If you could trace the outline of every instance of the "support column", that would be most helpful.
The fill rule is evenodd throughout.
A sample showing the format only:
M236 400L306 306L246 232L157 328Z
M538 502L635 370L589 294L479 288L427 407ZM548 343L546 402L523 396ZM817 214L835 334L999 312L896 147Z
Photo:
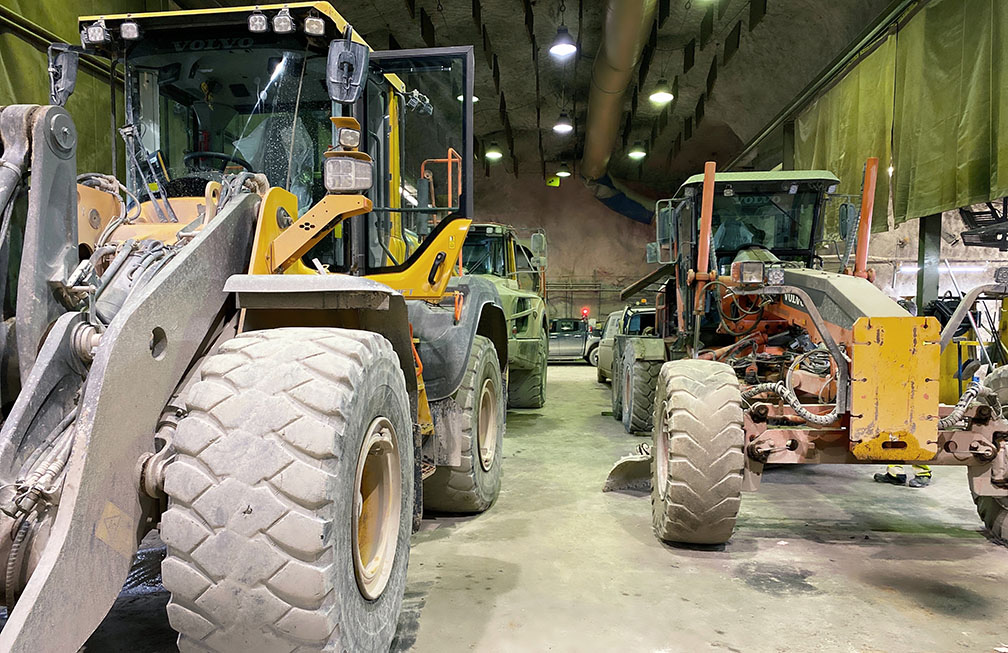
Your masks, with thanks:
M938 298L939 294L939 283L942 215L940 213L919 218L918 251L917 291L917 300L918 310L922 311L926 304Z

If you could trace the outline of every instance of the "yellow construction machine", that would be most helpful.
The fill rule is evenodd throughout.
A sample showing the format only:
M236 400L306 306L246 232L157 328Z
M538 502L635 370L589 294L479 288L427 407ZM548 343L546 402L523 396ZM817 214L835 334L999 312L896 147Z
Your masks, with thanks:
M167 613L183 651L387 651L395 631L404 589L410 539L422 507L458 512L485 511L499 492L508 359L506 322L493 284L461 274L460 254L472 217L472 48L374 52L327 2L304 3L80 18L81 45L54 44L50 49L51 106L11 105L0 111L2 244L14 284L4 288L3 423L0 433L0 576L10 616L0 635L1 651L77 651L104 617L120 590L140 540L156 527L167 546L162 579L171 596ZM77 173L75 123L63 106L73 89L79 57L103 59L126 103L122 126L109 136L125 143L125 175Z

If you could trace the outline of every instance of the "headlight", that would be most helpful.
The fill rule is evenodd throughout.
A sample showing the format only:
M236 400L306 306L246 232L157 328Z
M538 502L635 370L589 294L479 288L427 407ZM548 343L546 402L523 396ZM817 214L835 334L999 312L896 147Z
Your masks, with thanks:
M272 19L273 31L278 34L283 34L292 33L294 30L294 22L288 9L285 7Z
M347 148L356 148L360 146L361 135L359 130L348 128L340 128L338 131L338 142L340 146Z
M263 33L267 31L268 27L267 17L259 11L256 11L249 15L247 23L249 31L253 33Z
M93 44L102 43L108 40L108 34L104 20L98 20L98 21L87 27L85 32L87 41L88 43Z
M324 170L324 181L327 191L334 193L356 192L370 189L372 185L373 173L373 165L371 161L354 158L347 156L333 156L326 159Z
M784 278L785 276L783 267L771 267L766 272L767 281L769 285L779 286L784 284Z
M323 36L325 33L325 21L321 18L316 16L312 16L305 19L304 24L304 30L308 35L317 36Z
M120 35L125 40L136 40L140 38L140 29L137 23L131 20L128 20L120 25Z
M764 266L762 262L754 261L744 261L739 264L739 282L744 285L758 285L763 282L764 274Z

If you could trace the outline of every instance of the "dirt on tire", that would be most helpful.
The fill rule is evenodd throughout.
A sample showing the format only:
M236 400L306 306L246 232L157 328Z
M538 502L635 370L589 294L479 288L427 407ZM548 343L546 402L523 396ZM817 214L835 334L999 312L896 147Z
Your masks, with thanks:
M178 457L166 467L165 490L170 499L160 527L168 552L162 566L163 582L172 595L166 611L183 651L233 651L320 650L387 651L394 635L402 603L409 553L414 489L412 422L404 378L391 344L377 333L330 328L286 328L242 334L224 343L200 368L201 379L188 394L188 414L181 420L174 441ZM392 426L391 440L399 450L399 524L385 524L387 537L396 538L385 588L373 601L364 597L354 570L355 530L359 517L353 514L355 476L366 431L381 416Z
M744 433L739 382L731 367L722 363L703 360L679 360L665 363L660 370L655 408L655 424L652 448L652 505L653 527L658 538L667 542L709 545L722 544L730 540L739 510L744 462Z

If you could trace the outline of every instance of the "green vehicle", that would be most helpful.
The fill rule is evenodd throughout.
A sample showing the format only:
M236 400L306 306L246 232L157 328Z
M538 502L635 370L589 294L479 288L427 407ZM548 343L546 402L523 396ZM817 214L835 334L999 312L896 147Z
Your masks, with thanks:
M544 405L548 350L545 292L546 238L542 231L532 233L526 244L512 226L494 223L473 224L463 245L462 264L466 274L482 276L493 282L497 288L508 324L508 408L537 408Z

